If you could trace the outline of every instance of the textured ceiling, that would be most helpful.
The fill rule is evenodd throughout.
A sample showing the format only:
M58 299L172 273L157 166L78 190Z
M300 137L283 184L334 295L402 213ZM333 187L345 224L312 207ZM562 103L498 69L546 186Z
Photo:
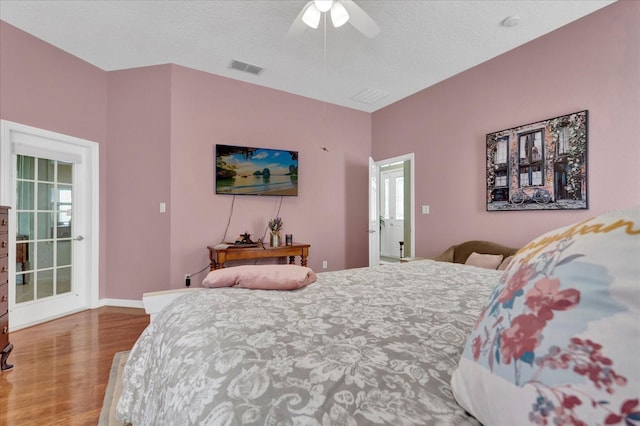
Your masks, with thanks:
M367 112L372 112L503 53L612 3L608 0L535 0L474 0L466 1L444 0L356 0L357 4L373 18L382 30L374 39L366 38L349 24L337 29L329 25L325 33L322 23L318 30L308 29L298 37L286 37L289 27L307 0L276 0L168 1L116 0L68 1L64 0L26 1L0 0L1 19L104 70L114 70L169 63L176 64ZM258 76L228 67L232 59L264 67ZM366 89L383 99L371 104L350 99ZM519 15L520 25L508 28L499 24L509 15Z

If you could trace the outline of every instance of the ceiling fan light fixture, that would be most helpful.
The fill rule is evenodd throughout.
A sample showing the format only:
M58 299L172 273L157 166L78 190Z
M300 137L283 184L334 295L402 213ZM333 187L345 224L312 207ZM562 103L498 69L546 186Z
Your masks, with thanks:
M349 19L349 15L347 11L342 4L336 2L331 9L331 19L334 27L338 28L346 23Z
M314 0L314 4L317 9L321 12L325 12L329 11L332 7L334 3L334 0Z
M314 29L318 28L321 16L321 13L312 2L304 13L302 17L302 21L308 26Z

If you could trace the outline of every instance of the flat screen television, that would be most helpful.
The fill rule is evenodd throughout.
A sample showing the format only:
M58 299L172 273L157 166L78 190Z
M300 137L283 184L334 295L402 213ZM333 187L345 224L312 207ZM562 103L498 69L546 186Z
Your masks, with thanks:
M225 145L216 145L215 152L215 182L216 194L250 195L283 196L298 196L298 152L285 150Z

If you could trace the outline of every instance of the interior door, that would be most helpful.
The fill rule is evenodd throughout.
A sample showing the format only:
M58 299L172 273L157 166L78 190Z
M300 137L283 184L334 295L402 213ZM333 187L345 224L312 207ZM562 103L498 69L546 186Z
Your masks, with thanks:
M379 265L380 261L380 223L378 206L379 206L378 188L379 168L375 161L370 156L369 161L369 222L368 226L369 238L369 267Z
M94 207L92 191L96 190L97 177L91 170L94 160L90 142L9 122L3 122L1 159L2 165L2 200L13 207L9 242L14 246L15 262L10 262L9 305L12 329L17 329L91 307L97 304L97 237L97 211Z
M403 241L403 257L415 256L415 204L414 195L415 181L414 154L411 153L375 162L372 158L369 158L369 216L368 220L369 238L369 266L380 265L380 230L382 226L380 214L380 197L381 191L380 174L383 167L391 167L402 164L403 175L402 184L404 196L398 199L403 203L402 222L403 226L399 227L403 229L402 238L396 241L399 257L399 241Z
M401 247L400 242L402 242L402 252L404 253L404 177L404 163L388 170L385 168L380 168L380 237L380 252L381 256L396 258L401 258Z

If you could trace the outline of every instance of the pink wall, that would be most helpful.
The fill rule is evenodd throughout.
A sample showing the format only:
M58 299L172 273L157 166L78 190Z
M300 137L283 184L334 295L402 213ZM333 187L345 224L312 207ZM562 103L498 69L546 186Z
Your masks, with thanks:
M320 102L178 66L172 66L171 191L171 287L183 286L184 274L198 271L209 263L206 246L222 241L230 210L233 196L214 195L213 157L215 144L229 144L299 150L299 197L283 197L280 214L284 222L284 233L293 233L295 241L311 243L309 266L320 272L323 259L327 261L331 270L367 265L367 158L369 154L371 135L371 118L369 114L330 105L326 107L328 127L322 124L323 106ZM226 240L234 240L240 233L249 232L254 239L262 237L267 221L275 216L280 197L237 196ZM200 274L193 282L197 286L205 274Z
M636 204L640 202L640 2L620 1L593 14L374 113L372 151L376 161L414 151L416 162L416 254L423 256L436 255L452 244L472 239L487 239L518 247L538 234L580 219ZM585 109L589 109L589 210L528 212L485 212L485 137L488 133ZM431 215L418 215L421 204L430 204Z
M108 130L106 224L108 232L108 244L106 254L108 269L108 285L106 296L110 298L129 299L140 299L143 292L167 289L168 285L170 255L169 213L159 213L160 202L170 204L171 86L171 66L165 65L112 72L108 72L108 104L106 120Z
M197 271L208 263L205 245L218 242L224 233L232 198L213 194L213 150L216 143L265 146L300 151L300 196L283 200L281 212L287 233L312 244L309 265L318 271L326 259L331 270L367 265L367 158L371 149L378 160L414 151L416 160L416 206L430 203L432 215L416 215L417 255L434 255L452 243L473 238L490 239L517 246L539 233L581 218L638 202L640 198L640 95L639 2L621 1L590 16L370 115L328 104L326 126L322 123L323 106L320 102L172 65L106 73L5 23L0 21L0 118L97 141L100 145L101 233L100 298L138 299L143 292L182 286L184 273ZM587 211L487 213L483 202L485 133L584 109L590 109L589 178L591 208ZM258 237L277 208L278 198L237 197L228 239L246 231ZM167 202L167 213L159 214L159 202Z
M284 199L280 213L285 223L284 231L312 245L308 266L321 271L322 260L328 260L329 270L367 265L367 158L370 152L372 115L330 105L326 107L326 128L322 116L324 108L320 102L172 65L111 72L104 72L1 21L0 94L1 118L96 141L100 143L100 201L101 207L100 298L139 299L144 292L183 286L185 273L196 272L208 263L206 245L217 243L223 236L232 197L213 195L213 150L216 143L262 146L298 150L300 158L300 196ZM237 197L227 240L246 231L257 237L262 235L267 220L275 215L278 197ZM167 202L167 213L159 213L160 202ZM192 280L195 286L202 279L201 275Z
M11 121L97 142L100 147L100 252L105 254L107 245L106 210L107 165L106 158L106 144L107 124L105 120L107 103L107 73L0 20L0 118ZM100 256L100 296L105 296L107 279L106 256Z

